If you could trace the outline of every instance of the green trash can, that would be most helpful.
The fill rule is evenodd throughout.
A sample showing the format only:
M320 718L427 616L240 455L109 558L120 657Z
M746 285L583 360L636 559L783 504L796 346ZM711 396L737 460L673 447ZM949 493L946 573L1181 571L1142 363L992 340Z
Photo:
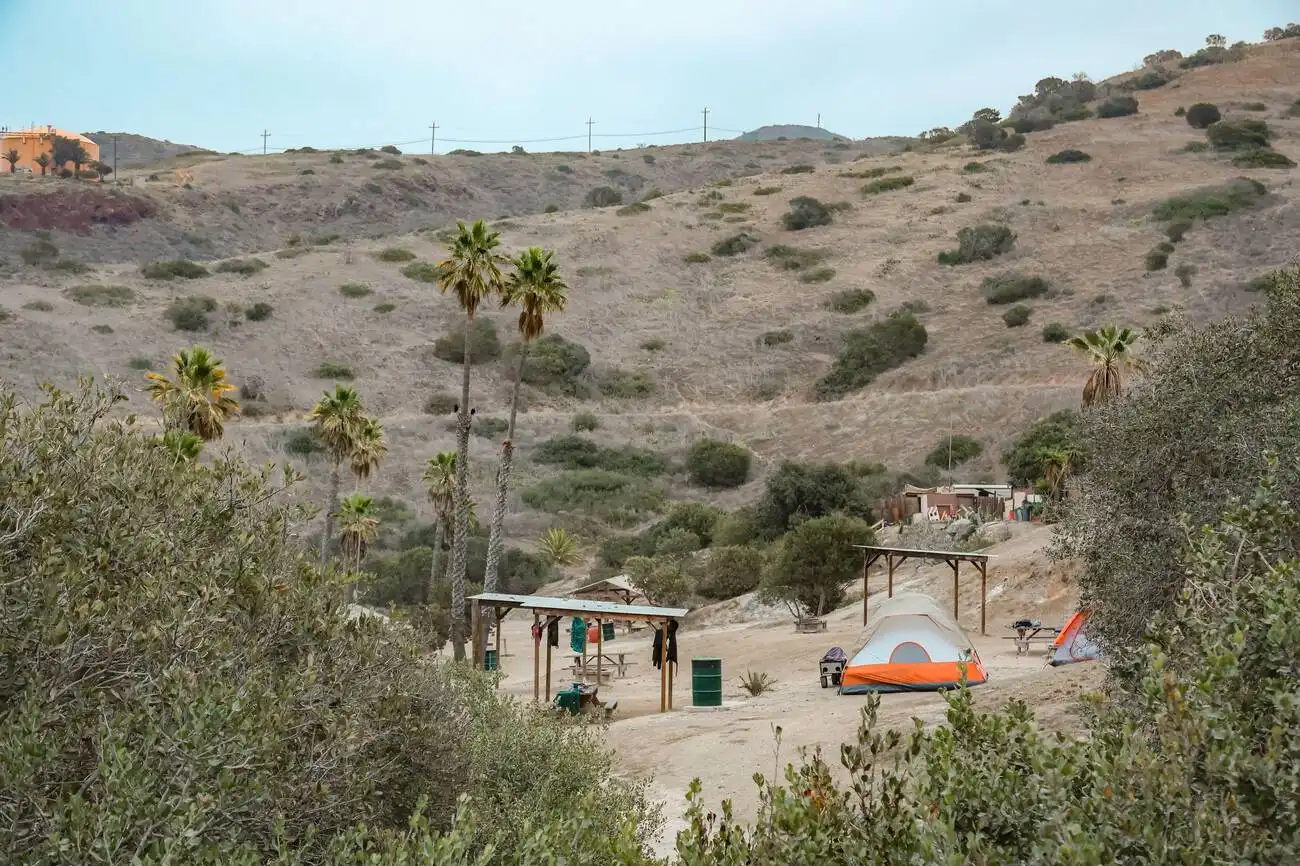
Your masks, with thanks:
M493 671L498 669L498 653L496 649L489 648L484 651L484 671Z
M604 642L607 642L615 639L615 623L611 622L604 622L602 625L602 638Z
M692 706L703 707L717 707L722 705L722 660L718 658L692 658Z

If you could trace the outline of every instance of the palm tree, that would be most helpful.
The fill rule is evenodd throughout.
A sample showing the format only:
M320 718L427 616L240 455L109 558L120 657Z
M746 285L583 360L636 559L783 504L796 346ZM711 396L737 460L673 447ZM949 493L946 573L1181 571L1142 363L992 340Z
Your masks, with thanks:
M352 449L348 457L349 463L358 485L369 478L387 455L388 449L382 426L377 420L367 416L361 419Z
M20 158L20 154L18 150L14 149L10 149L2 154L0 154L0 158L10 163L10 173L15 173L16 169L16 164Z
M37 155L34 161L40 168L42 176L46 176L47 170L51 164L52 160L49 154L44 152Z
M321 538L319 559L321 566L325 563L341 486L341 466L344 460L349 460L356 449L356 443L366 420L362 403L355 389L337 384L333 393L325 392L307 418L314 423L319 438L333 461L333 469L328 503L325 512L325 524Z
M553 251L532 247L521 253L514 262L514 271L507 281L501 296L502 308L518 303L520 309L518 326L521 342L513 389L509 422L496 479L496 499L490 529L484 577L484 592L497 592L499 562L503 544L503 528L513 456L518 402L523 371L531 342L540 336L544 329L546 314L563 311L566 303L566 285L553 261Z
M201 346L195 346L187 350L181 350L173 358L174 379L168 379L164 373L148 372L145 377L150 383L145 390L162 409L165 429L183 430L193 434L205 441L219 439L224 433L223 421L239 411L239 404L230 394L236 387L227 381L223 361Z
M378 528L377 508L372 497L359 493L355 493L341 500L336 516L339 522L342 548L350 570L355 572L360 570L360 565L368 544L376 540Z
M456 468L457 456L455 452L441 452L429 458L423 477L429 501L434 510L435 532L434 545L429 578L425 585L423 597L426 604L432 599L437 577L441 571L439 567L446 530L455 511L456 497Z
M1119 395L1122 390L1122 373L1124 369L1139 367L1139 362L1132 355L1131 348L1138 336L1129 328L1118 329L1114 326L1105 326L1095 331L1087 332L1072 338L1068 344L1088 358L1093 365L1093 370L1085 383L1082 399L1082 408L1087 408Z
M470 393L472 330L476 313L480 304L501 292L502 279L499 267L502 257L497 251L500 242L498 233L489 230L484 220L477 220L471 226L458 221L456 237L448 244L448 257L437 266L440 291L454 294L466 317L461 401L457 408L456 517L453 534L451 566L452 596L452 641L455 660L460 661L465 659L464 613L465 609L465 584L470 502L468 487L470 428L471 430Z
M538 539L539 549L555 564L561 566L567 566L575 564L579 559L577 542L573 535L562 528L551 528Z
M1054 500L1060 497L1068 480L1072 475L1077 465L1080 453L1076 447L1068 446L1045 448L1038 454L1044 470L1044 480L1047 485L1049 497Z

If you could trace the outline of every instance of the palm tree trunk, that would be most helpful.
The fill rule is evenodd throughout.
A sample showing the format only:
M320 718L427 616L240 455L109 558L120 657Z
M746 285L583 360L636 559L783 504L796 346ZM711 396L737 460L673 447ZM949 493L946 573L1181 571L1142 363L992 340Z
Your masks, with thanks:
M341 483L341 461L335 460L325 515L325 522L321 538L319 552L319 564L323 567L326 562L333 525L333 515L337 507Z
M525 341L521 347L513 389L509 424L496 477L497 486L496 497L489 536L484 577L484 592L498 592L499 563L503 547L503 528L508 496L508 487L512 467L518 403L523 372L529 344Z
M435 516L435 528L434 545L431 560L430 574L423 591L423 604L428 605L432 601L437 579L440 572L439 566L442 559L442 547L445 537L445 522L442 514Z
M473 316L466 316L463 361L462 395L457 418L457 460L456 469L457 501L456 522L454 528L450 571L452 588L451 639L455 661L465 660L465 621L466 605L465 586L469 515L468 458L471 420L469 403L471 368L471 340Z

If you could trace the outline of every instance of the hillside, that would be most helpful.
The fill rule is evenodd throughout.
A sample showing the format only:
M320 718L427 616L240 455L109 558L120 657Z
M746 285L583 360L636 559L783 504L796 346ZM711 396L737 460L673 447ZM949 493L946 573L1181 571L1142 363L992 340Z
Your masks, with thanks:
M1251 302L1247 281L1293 256L1300 238L1295 169L1250 169L1184 146L1206 138L1174 111L1200 101L1217 102L1227 115L1267 121L1277 152L1300 157L1300 51L1292 40L1258 49L1242 62L1193 69L1163 88L1140 91L1137 115L1066 123L1029 135L1023 150L982 154L958 142L889 155L886 143L730 142L605 153L425 157L310 153L267 157L188 156L131 176L136 185L118 190L81 185L71 193L148 201L154 214L49 236L65 257L91 266L24 267L18 254L36 240L30 232L0 232L0 307L0 378L29 393L40 379L65 382L81 372L137 378L180 347L199 340L228 361L234 382L260 380L265 397L251 402L256 415L229 425L226 439L258 459L284 456L284 444L330 379L320 365L341 364L389 431L391 456L371 486L420 504L420 471L428 454L453 447L449 416L425 413L431 396L456 393L461 368L436 356L433 341L461 323L455 302L375 255L387 247L409 250L422 263L440 255L439 230L455 218L490 217L510 250L534 244L554 248L571 286L569 308L547 328L587 348L591 367L563 389L526 387L520 439L525 454L517 491L554 471L527 459L537 441L568 431L574 412L591 411L601 420L592 437L605 444L635 443L679 459L690 442L703 435L745 442L762 462L749 487L715 499L734 505L755 492L763 471L781 459L872 460L898 468L914 466L949 429L981 439L987 455L962 469L972 476L999 476L996 454L1026 425L1051 410L1076 406L1084 370L1071 353L1041 336L1049 322L1072 331L1108 323L1145 327L1171 311L1202 319ZM916 312L928 335L923 353L839 399L818 403L813 390L838 353L842 336L905 306ZM1171 197L1243 176L1257 180L1268 193L1239 212L1195 223L1162 269L1147 271L1147 255L1166 236L1152 209ZM254 251L267 266L247 277L222 272L196 280L147 280L137 266L150 259L180 255L207 260ZM1013 271L1045 280L1049 290L1031 300L1028 325L1012 328L980 292L983 279ZM958 231L980 224L1008 227L1015 247L992 260L945 267L936 257L956 247ZM474 368L475 405L480 415L501 416L508 407L510 366L495 360ZM206 332L176 331L163 315L170 303L199 294L214 299ZM838 204L829 224L791 232L781 220L798 195ZM520 538L554 522L591 523L527 510L516 492L510 532ZM643 208L581 207L588 191L603 184L620 189L627 203L658 189ZM486 312L504 344L511 342L514 313ZM894 189L863 193L873 168L884 178L912 178ZM1090 155L1088 162L1047 164L1047 157L1072 148ZM783 260L810 263L787 271L767 252L779 244L797 249ZM714 245L743 231L747 250L726 256ZM484 495L494 466L475 459L475 489ZM45 196L55 186L18 180L18 196ZM257 302L272 305L269 318L251 322L244 312ZM705 497L672 475L670 495ZM476 459L496 451L494 438L474 438ZM131 408L150 411L138 394Z
M756 141L799 140L803 139L823 141L849 141L846 137L838 135L820 127L793 124L791 125L766 125L742 134L734 140L741 141Z
M119 170L143 167L157 161L204 150L194 145L180 144L132 133L96 131L83 133L101 147L101 157L111 164L115 146Z

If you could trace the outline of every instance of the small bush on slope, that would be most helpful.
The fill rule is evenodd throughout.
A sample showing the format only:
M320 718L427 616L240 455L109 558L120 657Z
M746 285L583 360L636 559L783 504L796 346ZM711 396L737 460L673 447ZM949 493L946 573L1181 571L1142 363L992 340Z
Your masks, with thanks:
M532 863L530 851L580 846L577 863L637 862L637 823L648 811L642 788L616 778L596 732L567 725L497 695L489 681L429 658L421 629L386 628L373 618L348 621L339 575L319 572L289 533L310 516L264 474L221 456L201 464L178 460L150 434L108 417L115 395L80 390L49 396L38 408L18 409L9 393L0 393L0 501L22 504L0 516L0 648L0 848L12 864L178 862L204 865L464 863L495 842L494 863ZM471 797L456 819L459 794Z
M938 260L941 264L956 265L991 259L1011 250L1015 246L1016 236L1008 226L996 224L981 224L976 226L963 228L958 232L958 250L939 253Z
M1202 187L1185 194L1168 199L1156 206L1152 213L1155 219L1163 221L1206 219L1226 215L1238 210L1253 206L1267 193L1266 187L1257 181L1247 178L1238 178L1226 184Z
M819 380L815 389L817 400L834 400L867 386L880 375L921 354L924 350L928 337L925 327L909 312L896 312L866 328L852 330L845 334L839 355L828 373Z
M744 484L748 479L752 458L751 452L742 445L709 439L701 439L692 445L686 463L692 483L711 488L733 488Z
M943 437L927 455L924 460L925 464L944 469L948 468L950 459L953 467L979 457L983 452L983 446L979 441L969 436L960 434L950 437Z

